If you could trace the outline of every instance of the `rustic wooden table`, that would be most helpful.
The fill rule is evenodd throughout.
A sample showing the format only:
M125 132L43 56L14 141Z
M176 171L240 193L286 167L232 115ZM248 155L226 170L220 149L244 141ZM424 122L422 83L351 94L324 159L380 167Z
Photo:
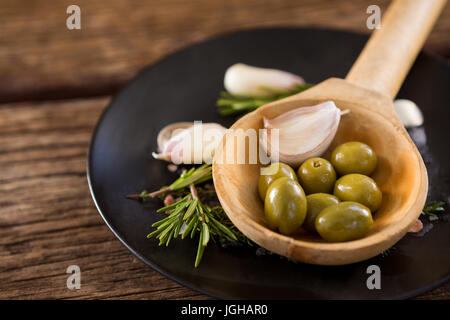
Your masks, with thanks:
M143 67L180 48L225 32L263 26L321 26L367 32L365 24L367 6L374 3L385 9L389 1L313 0L198 0L194 1L166 0L137 1L119 0L104 1L0 0L0 299L92 299L204 299L208 297L171 281L140 262L113 236L97 213L89 193L85 174L87 149L94 125L113 94ZM424 47L450 59L450 7L448 4ZM66 7L74 2L81 7L81 30L69 31L66 27ZM73 264L79 265L82 272L82 285L80 290L68 290L66 286L66 268ZM450 299L450 283L418 297L421 299Z

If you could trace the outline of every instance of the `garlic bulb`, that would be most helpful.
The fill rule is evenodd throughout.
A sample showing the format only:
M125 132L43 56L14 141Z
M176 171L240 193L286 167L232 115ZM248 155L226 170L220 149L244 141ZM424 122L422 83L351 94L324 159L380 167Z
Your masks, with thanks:
M237 63L229 67L225 73L224 82L225 89L231 94L245 96L255 96L257 97L270 95L270 91L267 90L267 88L285 91L289 91L294 90L296 85L305 83L302 78L291 73L275 69L260 68L247 65L241 63Z
M158 136L158 148L160 153L152 153L154 158L168 161L177 164L192 164L211 163L213 158L215 149L220 142L224 134L227 129L216 123L206 123L196 122L187 124L186 122L179 122L167 126L161 130Z
M330 145L337 131L340 120L340 111L332 101L327 101L314 106L296 108L277 117L272 119L264 118L264 126L267 130L261 135L261 144L263 148L267 147L266 152L270 150L271 155L278 151L279 161L295 167L299 166L303 161L309 158L322 155ZM278 150L272 150L270 147L270 129L279 129Z
M422 113L417 105L412 101L404 99L398 99L394 101L394 107L402 123L406 128L411 127L421 126L424 120Z

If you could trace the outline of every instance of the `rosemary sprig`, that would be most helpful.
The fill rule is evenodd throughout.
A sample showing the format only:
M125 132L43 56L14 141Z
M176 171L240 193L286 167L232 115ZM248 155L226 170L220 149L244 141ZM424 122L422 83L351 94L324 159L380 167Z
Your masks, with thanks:
M268 92L268 96L261 97L239 96L233 95L225 91L221 92L220 96L216 103L218 110L221 115L226 116L245 113L250 112L267 103L284 98L303 91L308 89L314 85L306 83L305 84L297 85L295 89L291 91L283 91L272 88L266 87L262 88Z
M189 194L177 202L168 206L158 209L157 212L170 212L167 217L153 224L152 227L156 227L156 230L148 234L147 238L156 237L159 241L159 245L169 245L171 239L176 238L181 234L181 239L185 239L188 235L192 239L199 232L198 246L194 266L197 268L202 258L204 251L212 237L217 237L225 239L232 243L240 242L234 230L233 231L218 220L211 208L200 200L194 184L191 184Z
M149 198L153 198L169 192L180 190L188 187L192 184L196 185L212 179L212 166L208 164L204 164L197 168L193 167L189 170L185 170L178 179L174 181L171 185L162 188L162 189L149 193L145 190L138 194L133 194L125 196L128 198L146 200Z
M177 195L179 200L157 210L158 213L164 212L169 215L151 226L157 228L146 237L149 238L155 237L159 240L159 245L169 245L172 239L177 238L180 234L182 240L189 236L192 239L199 232L198 246L194 266L197 268L202 258L204 251L211 239L214 243L218 240L223 244L225 243L233 245L252 245L251 241L244 236L231 222L226 215L222 207L218 206L211 207L205 202L212 203L217 200L213 187L206 185L202 188L198 190L195 186L212 179L212 165L205 164L197 168L194 167L189 170L185 170L171 185L155 192L149 193L145 190L139 194L131 195L126 196L129 198L136 198L144 201L157 196L170 192Z
M441 213L445 211L444 204L445 206L445 202L439 201L429 201L425 206L421 214L429 217L430 218L437 218L437 213Z

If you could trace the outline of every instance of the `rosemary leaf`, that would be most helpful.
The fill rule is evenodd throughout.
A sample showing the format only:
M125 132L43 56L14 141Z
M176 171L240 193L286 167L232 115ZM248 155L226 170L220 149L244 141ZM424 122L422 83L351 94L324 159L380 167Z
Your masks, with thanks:
M203 236L202 245L206 247L208 243L210 238L210 234L208 225L207 223L203 223Z
M198 219L197 217L196 222L191 232L190 237L192 240L194 236L197 230L197 229L200 219Z
M171 233L170 231L168 238L166 242L166 247L169 245L170 241L174 236L176 233L176 229L173 229Z
M177 237L179 234L181 228L184 222L184 219L183 221L181 214L178 220L178 224L175 226L174 233L174 238L178 238Z
M230 230L218 221L212 217L210 219L215 226L229 238L236 241L238 240L235 234Z
M203 239L204 235L203 228L200 233L200 236L198 244L198 248L196 257L195 264L194 263L195 268L197 268L202 258L204 251L205 247L203 244Z
M190 205L183 218L183 220L185 220L187 219L193 214L197 207L198 201L198 199L195 199L191 201Z
M221 92L220 96L216 103L219 113L224 116L228 116L233 115L247 113L252 111L263 105L268 103L274 101L290 96L311 88L313 84L304 83L296 86L294 90L290 91L286 91L280 90L273 88L267 87L263 87L264 90L267 91L267 96L261 97L241 96L233 95L225 91Z
M187 226L182 235L181 239L183 239L187 236L194 226L198 221L198 217L195 215L190 221Z

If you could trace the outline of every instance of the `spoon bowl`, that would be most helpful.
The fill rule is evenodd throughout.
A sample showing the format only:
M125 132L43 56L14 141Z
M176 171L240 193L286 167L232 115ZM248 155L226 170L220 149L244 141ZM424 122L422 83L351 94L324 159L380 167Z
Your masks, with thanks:
M213 164L213 178L219 199L231 221L248 237L266 249L284 256L303 262L325 265L338 265L352 263L370 258L389 248L402 238L419 216L425 201L428 183L426 170L421 157L393 110L392 102L389 98L351 84L342 79L330 79L298 95L266 105L240 119L230 128L244 136L248 129L262 129L263 117L273 118L294 108L313 105L328 100L333 100L340 109L349 109L350 113L342 116L336 136L323 157L328 158L332 151L337 145L349 141L360 141L372 146L378 157L378 167L372 176L383 193L382 207L373 214L374 224L369 234L364 238L350 242L330 243L323 240L317 235L313 235L301 230L291 236L285 236L269 229L265 221L263 203L260 199L257 190L261 164L228 164L225 160L227 151L226 138L223 145L217 151L215 160L224 159ZM248 160L249 148L248 142L245 146L245 155Z

